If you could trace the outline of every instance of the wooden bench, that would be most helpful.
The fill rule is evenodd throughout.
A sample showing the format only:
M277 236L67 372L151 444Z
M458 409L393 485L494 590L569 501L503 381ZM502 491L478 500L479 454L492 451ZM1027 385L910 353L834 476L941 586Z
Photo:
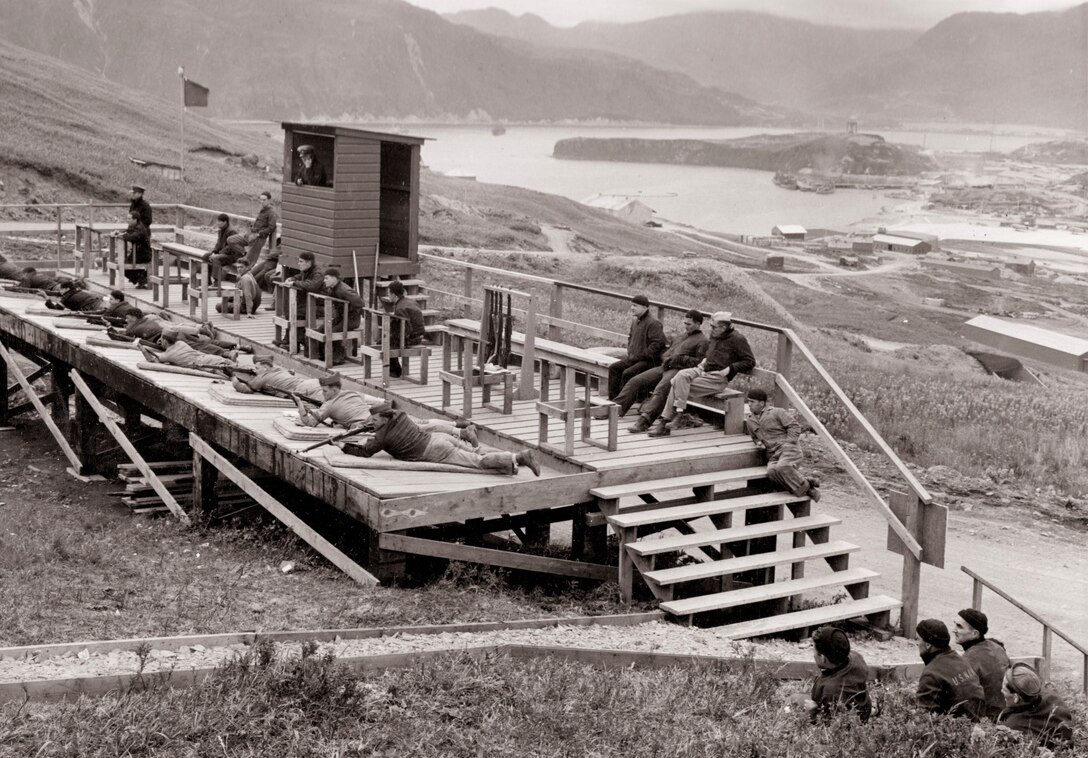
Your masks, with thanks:
M514 372L507 369L483 369L475 367L480 349L479 335L449 332L443 344L442 368L439 373L441 385L441 407L444 412L453 412L451 405L452 386L459 386L462 391L462 405L459 414L466 419L472 417L474 388L479 387L481 391L481 405L507 416L513 412L513 394ZM502 386L502 406L495 406L491 400L492 387ZM453 367L453 356L456 351L458 358L458 367Z
M576 379L578 371L571 367L560 364L560 399L553 402L542 399L536 403L538 418L538 445L543 450L569 456L573 454L576 428L580 424L580 437L583 442L611 451L617 450L618 436L619 405L611 401L591 395L591 383L587 378L583 385L584 393L582 398L577 398ZM554 418L564 423L564 438L562 447L549 443L549 421ZM592 423L593 419L605 419L607 423L607 435L603 440L592 436ZM545 397L544 385L549 381L542 370L541 377L541 398Z
M361 326L349 327L349 313L350 305L347 301L314 292L308 292L304 332L308 358L317 359L322 352L325 369L331 369L334 364L333 355L338 342L343 352L345 360L350 359L358 362L357 358L349 352L350 345L361 345L363 336ZM340 319L341 326L339 330L333 330L335 309L341 308ZM317 314L320 309L322 315L320 319Z
M99 256L98 267L105 271L105 263L108 256L108 244L103 244L102 237L113 233L126 231L129 226L125 223L116 223L86 224L76 223L75 228L75 241L73 253L76 265L75 269L84 279L90 275L92 257ZM174 227L170 225L151 225L150 234L171 232Z
M182 288L181 297L182 302L186 302L188 294L189 277L182 267L184 257L172 253L170 249L164 248L163 243L152 242L152 258L148 273L148 281L151 287L153 300L160 303L163 308L168 308L170 304L170 286L174 284L180 284ZM172 263L176 268L176 274L170 275L170 269Z
M363 308L363 338L359 351L364 367L364 378L371 379L374 359L380 361L383 387L389 386L391 359L398 359L401 363L401 378L407 381L423 385L428 383L429 362L431 349L429 345L422 345L392 348L392 336L395 330L399 330L399 345L405 345L407 321L403 319L394 317L392 313L372 308ZM412 358L420 358L420 376L414 379L410 374L410 362Z
M211 286L210 265L203 257L207 254L205 250L174 242L164 242L161 246L164 254L171 256L179 262L179 276L181 271L180 264L186 263L188 271L188 284L183 286L183 298L188 300L190 317L194 319L199 310L200 322L208 321L208 309L210 300L221 291L219 286Z
M125 272L142 270L147 272L149 264L140 264L128 261L133 249L132 245L119 236L108 236L107 252L103 260L103 268L108 277L109 287L123 291L126 286Z

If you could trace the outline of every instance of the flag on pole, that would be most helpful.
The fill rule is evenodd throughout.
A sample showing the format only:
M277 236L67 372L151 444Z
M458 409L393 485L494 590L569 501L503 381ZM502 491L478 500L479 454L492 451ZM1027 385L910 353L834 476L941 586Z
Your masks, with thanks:
M183 99L185 107L207 107L208 101L209 89L201 85L183 77L184 94Z

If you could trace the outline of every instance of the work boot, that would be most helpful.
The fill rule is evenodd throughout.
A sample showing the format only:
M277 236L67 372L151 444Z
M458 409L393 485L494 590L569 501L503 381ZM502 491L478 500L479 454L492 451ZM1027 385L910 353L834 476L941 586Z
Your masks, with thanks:
M475 425L469 424L461 429L460 434L460 438L464 441L468 442L474 449L480 447Z
M821 493L819 487L813 484L810 484L810 487L807 493L807 495L813 503L818 503L821 498Z
M686 411L681 411L676 413L674 417L667 422L667 427L671 430L675 430L689 428L687 420L688 419L688 415Z
M628 432L635 434L646 433L650 428L650 420L644 415L639 415L635 423L628 428Z
M653 422L648 431L648 436L653 437L658 437L669 436L671 432L665 419L663 418L659 418Z
M812 475L808 477L809 486L812 488L819 488L821 485L821 478L817 475Z
M526 450L517 454L514 461L520 466L524 466L530 469L535 476L539 477L541 469L538 462L535 457L534 453L530 450Z

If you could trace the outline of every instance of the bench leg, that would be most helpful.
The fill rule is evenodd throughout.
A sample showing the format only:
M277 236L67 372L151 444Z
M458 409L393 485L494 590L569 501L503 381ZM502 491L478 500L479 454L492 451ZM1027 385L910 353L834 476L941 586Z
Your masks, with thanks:
M744 434L744 400L743 396L736 396L725 401L724 406L724 417L723 430L726 435L735 435Z

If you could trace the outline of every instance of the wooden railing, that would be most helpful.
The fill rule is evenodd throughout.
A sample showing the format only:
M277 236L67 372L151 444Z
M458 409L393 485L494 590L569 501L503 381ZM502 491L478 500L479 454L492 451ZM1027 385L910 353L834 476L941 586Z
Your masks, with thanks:
M912 636L916 622L923 547L916 535L894 512L890 504L866 478L790 384L794 354L804 359L846 412L896 470L909 494L920 509L932 504L933 498L793 330L734 316L735 325L775 335L777 342L774 372L768 372L774 379L775 404L782 406L792 404L806 419L865 494L905 548L902 590L903 609L901 619L904 634ZM614 300L625 309L631 295L583 284L558 280L536 275L508 271L494 267L421 252L420 261L457 268L463 272L462 292L454 292L448 283L443 289L428 285L427 292L444 296L469 308L483 303L475 294L475 273L534 284L548 289L550 300L548 314L539 316L537 321L547 327L549 339L559 340L563 330L624 344L628 335L593 325L582 324L562 318L566 292L579 292ZM680 317L691 307L651 299L650 303L660 318L670 313ZM926 556L927 562L933 562L938 556Z
M1051 664L1053 636L1057 636L1066 642L1082 655L1082 692L1088 696L1088 647L1079 643L1066 633L1060 630L1045 618L969 568L961 565L960 570L972 578L972 598L971 607L981 611L983 588L986 587L1043 626L1042 649L1042 669L1040 673L1045 682L1049 677Z

